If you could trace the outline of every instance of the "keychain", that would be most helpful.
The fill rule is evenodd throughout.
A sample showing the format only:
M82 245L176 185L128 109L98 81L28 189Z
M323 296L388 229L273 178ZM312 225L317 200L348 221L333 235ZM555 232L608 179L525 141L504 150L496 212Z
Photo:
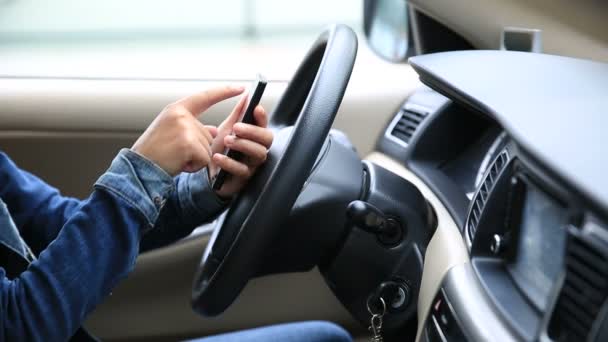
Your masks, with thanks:
M383 338L381 332L383 322L383 318L386 313L386 304L383 298L379 296L379 299L382 305L382 311L379 313L374 313L372 309L368 299L367 306L368 312L370 313L371 317L369 329L373 336L371 337L370 342L383 342Z

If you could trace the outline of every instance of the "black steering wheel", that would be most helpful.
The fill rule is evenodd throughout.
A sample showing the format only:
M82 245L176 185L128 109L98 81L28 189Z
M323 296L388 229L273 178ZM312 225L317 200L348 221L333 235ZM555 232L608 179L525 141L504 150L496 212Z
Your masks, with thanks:
M323 32L310 49L284 93L271 116L270 127L275 133L275 139L268 155L268 160L252 179L249 184L231 205L222 224L216 227L205 250L199 267L196 272L192 292L192 306L195 311L206 316L214 316L223 312L236 298L263 261L265 252L283 227L284 222L309 176L329 132L344 95L354 65L357 49L356 35L348 26L334 25Z

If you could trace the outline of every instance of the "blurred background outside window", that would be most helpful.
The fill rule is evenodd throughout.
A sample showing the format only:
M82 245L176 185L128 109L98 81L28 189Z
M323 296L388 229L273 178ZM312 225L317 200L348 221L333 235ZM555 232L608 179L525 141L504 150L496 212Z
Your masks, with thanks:
M327 25L334 23L348 24L359 33L360 48L365 44L361 34L363 5L361 1L345 0L315 0L299 1L277 0L101 0L0 0L0 61L0 74L12 76L61 77L93 77L225 79L251 78L255 72L260 71L275 79L288 79L312 42Z

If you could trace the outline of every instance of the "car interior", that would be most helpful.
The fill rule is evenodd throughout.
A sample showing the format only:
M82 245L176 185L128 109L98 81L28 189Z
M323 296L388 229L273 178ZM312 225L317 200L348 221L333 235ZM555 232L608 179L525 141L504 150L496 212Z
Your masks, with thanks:
M285 322L324 320L342 325L357 341L368 341L378 329L385 341L608 341L608 133L608 3L594 0L390 0L285 2L275 0L181 1L7 1L0 1L0 149L25 168L70 196L85 198L118 151L132 144L164 106L186 95L220 85L247 85L261 72L269 82L260 103L269 111L274 140L266 162L221 216L174 244L142 253L129 277L88 317L84 327L105 341L175 341ZM206 124L220 124L238 99L230 99L209 109L200 118Z

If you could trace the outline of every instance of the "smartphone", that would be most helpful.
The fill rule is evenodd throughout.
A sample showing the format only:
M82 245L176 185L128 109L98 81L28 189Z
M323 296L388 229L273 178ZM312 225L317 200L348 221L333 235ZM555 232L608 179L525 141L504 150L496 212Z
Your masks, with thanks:
M268 81L261 75L259 73L246 94L247 98L244 108L245 108L238 121L249 124L255 124L254 111L260 101ZM226 171L220 169L218 173L214 179L212 179L212 190L219 190L230 175ZM242 157L242 153L237 151L233 151L227 148L224 152L224 154L233 159L239 161Z

